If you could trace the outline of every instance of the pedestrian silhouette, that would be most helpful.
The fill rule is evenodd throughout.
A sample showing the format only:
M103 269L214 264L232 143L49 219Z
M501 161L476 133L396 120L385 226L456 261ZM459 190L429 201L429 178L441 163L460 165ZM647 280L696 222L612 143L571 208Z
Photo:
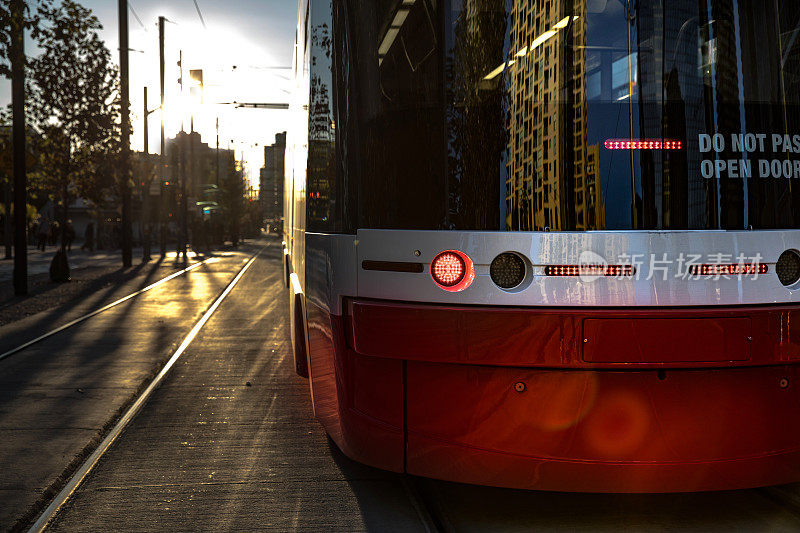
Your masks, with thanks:
M40 214L38 224L38 240L37 249L38 249L44 252L46 249L47 241L50 235L50 224L47 218L41 215Z
M64 243L67 251L71 252L71 245L75 239L76 233L73 225L71 219L67 221L64 230Z
M94 222L90 221L87 225L84 234L84 242L82 246L81 245L81 250L88 250L92 252L94 251Z

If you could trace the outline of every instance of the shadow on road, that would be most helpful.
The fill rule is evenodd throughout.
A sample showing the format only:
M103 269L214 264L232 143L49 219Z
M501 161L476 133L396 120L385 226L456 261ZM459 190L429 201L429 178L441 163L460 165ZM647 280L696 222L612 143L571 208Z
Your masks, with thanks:
M45 482L45 490L34 504L14 509L18 527L27 524L52 497L71 473L94 448L120 415L158 371L199 314L223 290L231 275L219 276L210 268L203 266L194 270L204 275L194 277L180 276L169 282L165 291L148 292L149 298L135 298L72 328L67 329L2 362L4 372L0 376L0 427L12 432L15 437L0 445L0 457L5 465L16 465L0 489L30 492L31 484ZM32 323L0 339L0 353L51 330L60 318L75 312L77 306L91 302L91 309L78 309L79 314L99 308L149 285L183 267L181 263L155 261L114 272L122 277L105 277L82 289L78 297L31 318ZM78 454L59 455L74 448L74 442L84 447ZM0 530L5 528L9 517L0 512ZM59 453L45 453L41 445L55 448ZM57 480L48 477L60 473ZM14 476L20 477L15 485Z

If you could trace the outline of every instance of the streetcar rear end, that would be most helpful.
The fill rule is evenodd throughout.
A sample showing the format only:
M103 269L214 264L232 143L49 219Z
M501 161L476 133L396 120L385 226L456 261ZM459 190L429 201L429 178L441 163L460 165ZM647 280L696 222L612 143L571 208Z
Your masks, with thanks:
M338 446L352 458L380 468L456 481L531 489L606 492L668 492L732 489L800 481L800 387L800 195L795 168L800 169L800 49L794 45L800 22L800 6L788 0L765 5L731 0L541 2L520 0L314 0L300 4L296 76L298 95L286 192L286 247L296 367L309 378L315 413Z

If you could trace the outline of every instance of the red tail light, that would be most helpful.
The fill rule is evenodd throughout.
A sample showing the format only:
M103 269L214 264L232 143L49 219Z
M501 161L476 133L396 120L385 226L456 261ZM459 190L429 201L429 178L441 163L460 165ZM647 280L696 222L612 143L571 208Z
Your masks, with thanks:
M641 140L631 139L610 139L605 141L604 145L606 149L613 150L681 150L683 147L683 142L679 140L665 139L645 139Z
M692 265L689 269L689 274L700 276L746 275L764 274L768 273L768 265L761 263L755 264L712 264Z
M465 262L460 256L454 252L443 252L434 259L431 270L435 281L441 285L447 287L451 287L456 285L461 282L466 274L466 266Z
M545 275L556 277L573 277L584 276L591 277L595 276L618 277L630 277L635 275L636 269L631 265L590 265L550 265L545 267Z
M465 254L461 252L452 250L442 252L435 257L431 264L430 270L432 278L439 287L450 292L459 292L469 287L474 279L474 265L470 258Z

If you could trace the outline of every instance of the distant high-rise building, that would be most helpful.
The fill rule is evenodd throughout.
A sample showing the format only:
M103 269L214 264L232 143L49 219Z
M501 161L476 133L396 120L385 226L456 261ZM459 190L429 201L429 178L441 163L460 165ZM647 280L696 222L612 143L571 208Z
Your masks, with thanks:
M270 146L265 146L264 151L265 161L260 173L259 200L262 206L264 217L268 219L277 219L283 214L283 199L285 168L286 132L276 134L275 142Z
M234 159L234 150L221 149L218 151L202 141L200 134L196 132L192 133L180 132L175 137L167 141L167 168L164 177L175 184L179 184L181 159L186 168L186 190L189 197L200 199L203 195L205 185L217 184L217 163L220 168L219 174L221 181L225 179L228 162L232 163ZM181 148L184 152L181 157ZM178 144L182 142L182 147Z

